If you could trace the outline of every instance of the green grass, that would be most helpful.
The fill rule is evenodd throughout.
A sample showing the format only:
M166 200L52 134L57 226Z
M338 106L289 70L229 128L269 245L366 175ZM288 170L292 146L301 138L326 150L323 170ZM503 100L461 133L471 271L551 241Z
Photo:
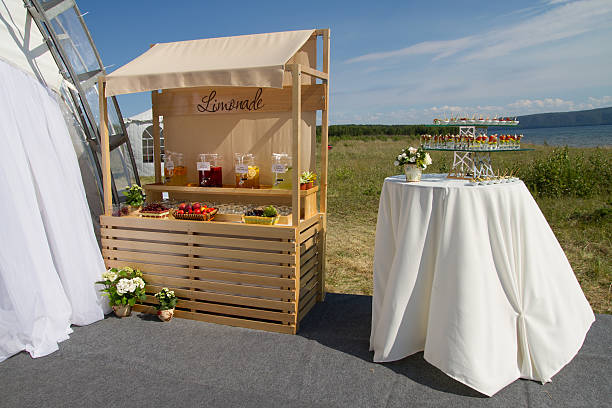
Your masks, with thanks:
M612 313L612 199L609 174L612 163L612 149L584 149L570 148L565 151L546 146L532 146L536 151L515 153L494 153L493 167L502 171L518 170L520 177L526 181L567 256L586 296L597 313ZM358 294L372 294L372 277L375 230L380 192L385 177L401 173L392 163L393 157L408 144L416 146L417 142L406 138L375 138L368 140L332 140L333 149L329 153L328 206L327 291ZM434 164L427 169L428 173L447 172L452 159L452 152L432 152ZM574 164L579 164L581 174L573 173Z

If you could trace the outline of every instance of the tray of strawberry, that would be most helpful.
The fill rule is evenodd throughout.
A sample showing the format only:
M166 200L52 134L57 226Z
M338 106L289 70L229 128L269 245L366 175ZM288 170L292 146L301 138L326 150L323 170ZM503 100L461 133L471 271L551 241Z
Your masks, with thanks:
M169 208L159 203L150 203L143 206L139 212L140 217L160 218L164 218L168 216L169 212Z
M171 211L172 215L175 219L187 220L200 221L211 221L217 213L218 209L214 207L208 207L204 204L197 202L191 203L180 203L177 208Z

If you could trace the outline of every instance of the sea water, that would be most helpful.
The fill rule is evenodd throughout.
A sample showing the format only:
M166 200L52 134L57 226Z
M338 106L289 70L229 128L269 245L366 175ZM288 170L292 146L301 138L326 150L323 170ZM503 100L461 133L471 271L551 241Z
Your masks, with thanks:
M606 146L612 146L612 125L599 125L597 126L580 126L566 127L544 128L520 129L512 129L512 133L523 134L522 143L545 144L556 146L587 147ZM496 133L503 133L501 129ZM494 133L489 130L489 134Z

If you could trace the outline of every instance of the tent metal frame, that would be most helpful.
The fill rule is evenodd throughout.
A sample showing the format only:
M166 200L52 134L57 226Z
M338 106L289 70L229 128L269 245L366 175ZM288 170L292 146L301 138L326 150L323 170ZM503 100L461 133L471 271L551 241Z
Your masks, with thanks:
M91 107L87 100L86 91L95 86L99 79L106 74L103 63L80 11L74 0L52 0L44 3L38 0L23 0L25 6L34 20L46 43L57 65L61 75L74 86L69 92L80 119L86 139L87 144L96 167L99 188L102 201L104 193L103 172L97 153L102 154L100 139L99 125L96 121ZM69 59L67 54L60 40L69 40L77 56L85 64L72 39L64 33L57 33L50 21L71 9L73 9L85 33L98 64L98 69L88 72L77 74ZM123 118L116 98L112 97L111 99L119 120L121 132L112 136L109 141L111 151L125 144L127 149L132 170L136 183L141 185L136 163ZM113 199L117 204L121 201L117 190L114 176L111 174L111 187ZM124 171L128 176L129 172L123 159ZM60 21L56 20L59 26L63 27Z

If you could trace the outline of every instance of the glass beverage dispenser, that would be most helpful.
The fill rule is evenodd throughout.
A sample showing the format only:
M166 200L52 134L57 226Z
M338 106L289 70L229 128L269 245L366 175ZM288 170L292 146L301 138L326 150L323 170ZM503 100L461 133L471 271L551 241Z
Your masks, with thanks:
M272 172L274 175L274 182L272 188L281 189L291 189L292 185L292 157L285 153L272 153Z
M223 155L216 153L199 154L200 160L197 164L197 168L199 177L199 187L223 187L222 178Z
M259 168L255 163L255 156L250 153L234 153L234 164L236 188L260 188L259 173L260 173Z

